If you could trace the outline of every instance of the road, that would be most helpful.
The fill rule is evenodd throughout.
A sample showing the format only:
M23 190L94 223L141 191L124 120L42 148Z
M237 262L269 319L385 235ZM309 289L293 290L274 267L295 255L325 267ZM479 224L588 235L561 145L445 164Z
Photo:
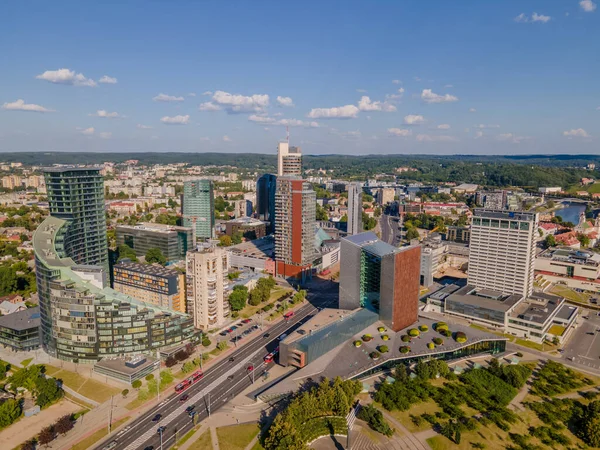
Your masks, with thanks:
M382 232L381 236L383 241L394 246L400 245L401 237L401 232L399 228L399 217L387 215L382 215L380 220L380 224Z
M573 363L593 369L600 370L600 333L596 332L600 327L600 319L598 312L582 309L578 319L579 325L573 332L564 347L563 356ZM585 320L583 317L589 317Z
M263 357L277 346L279 336L296 328L309 319L317 312L319 307L329 306L338 298L333 289L308 295L309 303L296 310L294 316L288 321L282 321L267 329L257 337L246 343L223 360L206 370L202 379L185 391L189 398L186 402L178 401L183 394L174 393L111 438L106 440L95 449L100 450L115 441L114 449L133 450L150 448L161 449L161 440L157 430L160 425L166 427L162 437L162 448L167 449L174 445L176 438L180 438L194 426L194 422L185 411L188 406L194 405L197 412L195 421L200 422L252 384L252 371L247 371L248 365L254 365L254 377L263 376L270 366L263 362ZM157 414L163 415L159 423L153 423L152 418Z

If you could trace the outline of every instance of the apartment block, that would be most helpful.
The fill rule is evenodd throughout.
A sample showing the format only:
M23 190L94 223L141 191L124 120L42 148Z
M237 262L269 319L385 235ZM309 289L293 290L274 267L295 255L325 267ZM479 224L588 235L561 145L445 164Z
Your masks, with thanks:
M278 176L300 176L302 169L302 156L300 147L289 146L289 142L280 142L278 145Z

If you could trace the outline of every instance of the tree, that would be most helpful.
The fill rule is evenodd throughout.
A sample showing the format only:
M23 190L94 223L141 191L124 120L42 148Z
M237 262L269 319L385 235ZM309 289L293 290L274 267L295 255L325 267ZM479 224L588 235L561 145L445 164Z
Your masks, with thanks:
M415 227L411 227L406 231L406 235L405 236L407 240L419 239L420 236L417 229Z
M154 377L155 377L153 373L149 374L145 377L146 382L147 381L150 381L154 379Z
M0 404L0 428L3 428L13 423L16 419L20 417L22 410L20 402L14 399L10 398L9 399Z
M71 415L65 415L58 419L58 421L54 424L54 428L57 433L63 435L67 433L69 431L74 427L74 420L73 420Z
M590 244L590 239L587 235L582 233L578 233L577 235L577 239L578 239L580 243L582 248L588 247Z
M122 244L118 246L117 251L117 260L120 260L125 258L130 259L130 260L135 262L137 261L137 257L135 252L132 248L125 244Z
M224 247L228 247L232 245L232 239L230 236L226 235L223 235L219 237L219 246Z
M321 221L325 221L329 218L326 210L324 207L317 203L316 206L316 220Z
M167 260L166 258L160 249L156 248L151 248L146 252L145 259L146 263L150 264L157 263L164 266L166 264Z
M137 389L139 389L140 388L142 384L141 380L136 380L132 382L132 388Z
M340 218L340 222L344 222L344 223L348 222L348 218L347 214L345 214Z
M126 398L129 393L129 389L124 389L121 393L124 399L125 398Z
M220 341L217 345L217 349L221 350L221 351L226 349L227 347L227 343L224 341Z
M246 302L248 298L248 290L246 286L236 285L233 290L229 296L229 301L230 307L232 311L240 311L246 306Z
M57 382L54 378L47 378L40 374L37 378L35 382L36 388L36 404L42 408L53 403L62 397L64 393Z
M211 345L211 341L207 335L203 335L202 340L202 342L201 342L204 347L207 347Z
M556 246L556 240L553 234L548 234L545 239L544 242L545 247L548 248Z
M55 439L56 435L54 430L52 426L49 426L42 429L38 436L38 443L43 446L47 445Z
M232 234L231 239L232 243L235 245L242 243L243 236L242 232L238 231Z
M36 450L37 439L33 438L27 441L22 445L20 450Z

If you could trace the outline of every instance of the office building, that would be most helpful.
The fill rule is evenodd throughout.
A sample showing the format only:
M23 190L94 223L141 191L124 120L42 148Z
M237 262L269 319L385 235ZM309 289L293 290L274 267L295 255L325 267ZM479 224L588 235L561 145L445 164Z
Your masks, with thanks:
M27 351L39 349L40 341L39 331L40 325L40 307L35 307L16 312L9 315L0 316L0 344L14 351Z
M125 294L147 303L183 313L186 312L185 279L183 274L175 270L166 268L156 264L151 265L122 261L114 266L114 289L118 292Z
M350 183L348 186L348 201L347 224L347 234L352 235L357 234L362 232L362 215L363 211L362 204L362 186L358 183Z
M469 243L470 239L470 227L466 226L465 227L453 226L448 226L445 235L445 240L453 242L464 243Z
M300 147L289 146L289 142L280 142L278 145L278 176L300 176L302 168L302 156Z
M535 252L535 238L538 226L538 215L534 213L476 209L472 220L469 257L468 282L477 288L494 290L506 294L516 294L527 296L531 294L533 289Z
M102 266L108 272L108 256L103 178L100 173L101 167L89 168L60 167L44 169L44 174L47 191L50 216L67 221L69 239L64 243L66 252L73 260L77 264Z
M225 222L226 232L225 230L226 235L231 236L239 232L245 239L252 240L259 239L266 236L266 222L248 217L240 217L242 218L235 219Z
M395 198L395 189L393 188L380 188L377 192L377 200L380 205L384 206L388 204L393 202Z
M311 275L311 265L317 256L315 248L316 216L316 195L309 183L299 178L287 177L277 177L276 202L275 257L276 263L276 272L278 276L303 280Z
M214 238L214 227L215 223L214 216L214 204L213 183L209 180L198 180L194 181L186 181L184 184L184 191L182 199L183 226L188 227L192 227L195 232L195 239L205 240Z
M256 211L258 219L269 224L268 232L273 233L275 229L275 198L276 184L277 176L270 174L265 174L259 178L256 184Z
M352 309L363 307L378 311L380 320L393 330L397 331L410 325L417 320L420 285L420 266L421 250L419 245L396 248L378 239L374 233L366 232L341 239L340 268L340 279L339 308L344 309Z
M600 292L600 254L587 250L582 250L565 247L559 248L550 248L537 255L535 262L535 267L536 275L543 277L547 282L551 282L563 284L575 289L581 289L589 291Z
M152 352L159 348L183 344L193 335L193 324L190 316L140 301L131 296L120 293L106 286L106 274L102 265L79 265L72 258L68 249L73 249L70 221L51 216L45 219L36 230L33 239L41 321L41 339L43 349L53 357L67 361L93 363L104 357Z
M188 252L186 260L187 310L193 317L195 327L204 330L216 328L222 325L230 313L228 300L224 297L228 279L227 275L229 267L228 253L224 248L213 246L199 246L197 250Z
M502 190L500 191L478 191L476 194L476 204L486 209L499 210L505 209L507 204L507 192Z
M194 247L193 238L193 229L189 227L174 226L154 223L141 223L136 225L117 225L116 230L116 237L117 245L126 245L133 249L136 255L140 257L145 255L150 248L159 248L169 263L185 259L186 252Z
M447 247L446 243L442 242L441 235L436 233L423 240L421 251L420 278L420 284L426 287L433 285L434 280L434 276L439 270L445 260L445 255L447 251Z

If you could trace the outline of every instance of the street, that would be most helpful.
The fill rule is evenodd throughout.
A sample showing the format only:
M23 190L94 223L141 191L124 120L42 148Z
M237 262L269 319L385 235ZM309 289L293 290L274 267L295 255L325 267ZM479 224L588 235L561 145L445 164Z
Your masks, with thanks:
M400 218L395 216L386 215L382 215L380 219L381 232L381 239L385 242L394 246L396 246L400 243L401 239L400 222Z
M99 450L116 440L116 448L128 450L144 449L150 447L157 449L161 448L161 438L157 432L159 426L166 427L162 436L162 448L169 448L193 426L194 422L184 410L189 406L194 404L198 423L252 384L252 375L258 378L268 370L269 365L264 363L263 357L278 346L278 337L301 325L318 311L318 307L329 306L337 296L333 293L323 292L321 295L314 293L308 296L310 302L296 310L294 316L288 321L282 321L265 330L261 334L220 361L214 366L206 370L202 379L181 393L174 393L119 432L96 447ZM161 414L162 418L158 423L152 422L152 418L157 414ZM185 392L190 398L185 402L180 402L179 399ZM252 372L246 369L251 365L255 368ZM263 338L268 332L269 338ZM229 358L235 358L232 363Z
M563 356L573 363L595 369L600 369L600 333L596 332L600 329L600 318L597 312L583 309L578 319L579 324L564 347ZM583 317L589 317L585 320Z

